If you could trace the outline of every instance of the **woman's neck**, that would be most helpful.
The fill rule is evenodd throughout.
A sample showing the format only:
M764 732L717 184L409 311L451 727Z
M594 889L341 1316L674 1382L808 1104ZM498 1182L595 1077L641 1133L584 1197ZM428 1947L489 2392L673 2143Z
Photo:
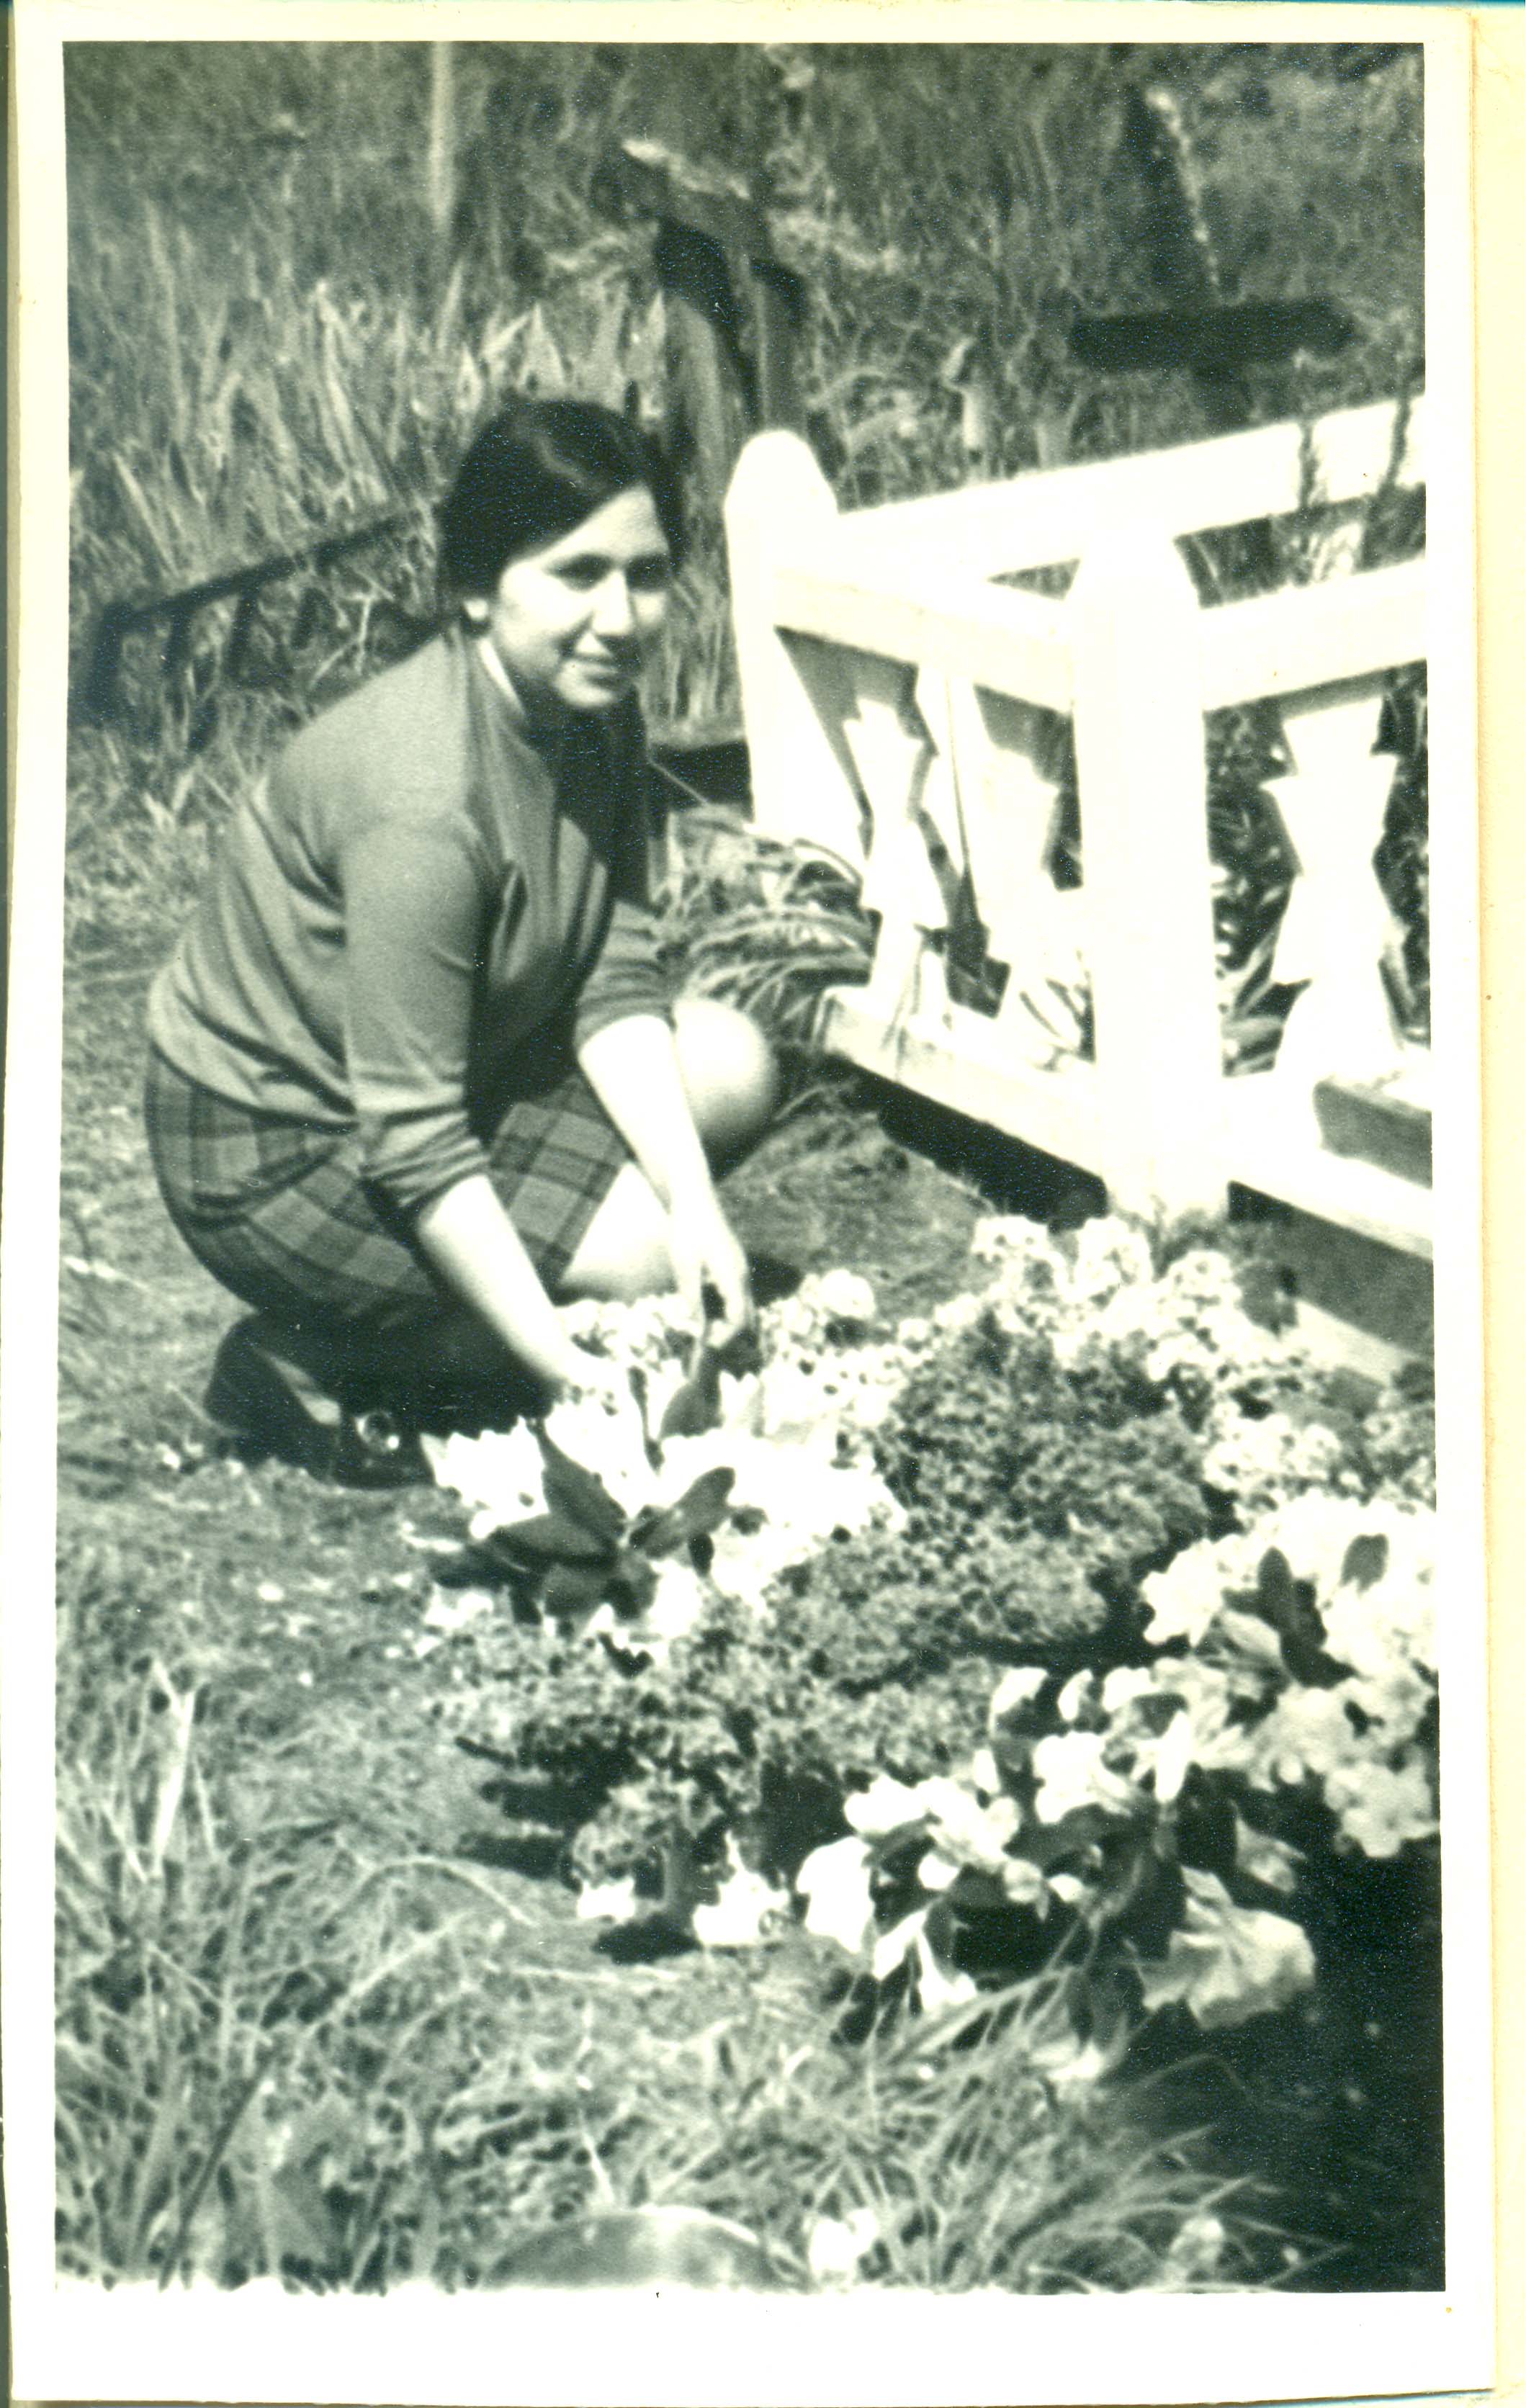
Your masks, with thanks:
M577 714L553 697L546 697L533 710L511 678L488 633L476 633L470 638L489 678L505 698L516 725L528 736L553 736L565 732Z

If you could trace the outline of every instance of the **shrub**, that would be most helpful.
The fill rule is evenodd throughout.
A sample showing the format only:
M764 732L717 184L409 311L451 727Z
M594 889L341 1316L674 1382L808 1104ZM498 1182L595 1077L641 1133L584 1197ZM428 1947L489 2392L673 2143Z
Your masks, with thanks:
M1111 1606L1127 1601L1141 1573L1205 1532L1206 1522L1200 1480L1201 1450L1173 1401L1136 1376L1129 1359L1097 1350L1066 1366L1043 1340L1015 1335L987 1314L911 1379L875 1444L882 1474L907 1512L909 1541L944 1555L956 1578L957 1557L978 1533L1051 1542L1069 1567L1057 1584L1063 1597L1078 1570ZM1046 1635L1041 1616L1025 1612L1041 1639Z
M1148 2010L1179 2003L1211 2029L1285 2005L1314 1982L1315 1956L1303 1927L1269 1904L1296 1895L1301 1848L1384 1861L1435 1843L1437 1783L1432 1516L1420 1510L1308 1496L1243 1534L1189 1549L1147 1581L1149 1662L1057 1680L1042 1664L1008 1672L991 1697L988 1742L956 1777L910 1785L884 1776L845 1804L855 1833L810 1857L798 1877L814 1927L863 1953L879 1979L913 1959L938 1998L965 1968L971 1928L985 1970L1026 1970L1038 1947L1062 1948L1095 1984Z
M954 1668L911 1691L844 1691L797 1651L791 1619L767 1615L759 1626L745 1609L720 1599L660 1663L510 1626L477 1641L471 1694L439 1701L443 1724L504 1763L503 1803L533 1828L554 1825L569 1833L564 1864L583 1881L637 1876L650 1895L721 1861L727 1834L739 1835L748 1857L770 1872L791 1871L812 1846L840 1830L843 1790L890 1759L914 1778L957 1763L979 1729L990 1676L978 1663Z

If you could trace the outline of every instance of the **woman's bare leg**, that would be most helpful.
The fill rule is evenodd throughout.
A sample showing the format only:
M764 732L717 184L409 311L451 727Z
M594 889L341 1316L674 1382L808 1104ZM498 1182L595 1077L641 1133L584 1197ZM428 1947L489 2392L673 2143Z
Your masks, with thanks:
M741 1157L762 1134L778 1102L778 1072L768 1040L743 1013L707 998L688 997L674 1006L675 1040L681 1073L695 1121L713 1167L721 1169ZM643 1173L631 1162L619 1171L569 1266L561 1289L565 1295L626 1300L671 1288L674 1281L664 1210Z

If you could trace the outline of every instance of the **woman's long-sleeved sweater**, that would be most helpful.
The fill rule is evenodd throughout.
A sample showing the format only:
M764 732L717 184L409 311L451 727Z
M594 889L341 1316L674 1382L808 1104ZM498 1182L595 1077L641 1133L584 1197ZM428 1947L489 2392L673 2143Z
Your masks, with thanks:
M453 632L371 681L297 735L266 783L228 825L209 888L150 998L150 1041L181 1073L220 1096L260 1112L361 1132L365 1169L401 1208L412 1211L485 1164L482 1138L547 1024L570 1025L573 1044L630 1013L668 1011L647 894L649 848L643 742L636 707L572 719L555 738L533 740L470 642Z

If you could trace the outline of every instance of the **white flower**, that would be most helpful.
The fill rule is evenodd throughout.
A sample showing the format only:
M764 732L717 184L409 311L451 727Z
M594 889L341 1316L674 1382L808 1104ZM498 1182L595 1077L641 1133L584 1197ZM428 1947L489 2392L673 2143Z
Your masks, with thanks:
M1356 1735L1337 1691L1296 1687L1289 1689L1252 1736L1253 1760L1263 1778L1295 1786L1308 1772L1323 1777L1359 1755Z
M838 1321L868 1323L875 1319L876 1304L873 1289L866 1279L844 1268L835 1268L816 1277L813 1285L813 1300L820 1313Z
M819 2286L843 2286L854 2282L860 2261L875 2247L881 2236L878 2219L871 2207L853 2209L844 2220L820 2216L813 2226L807 2245L807 2263L812 2281Z
M1418 1755L1410 1755L1396 1770L1369 1761L1334 1768L1324 1779L1324 1799L1338 1817L1343 1832L1371 1857L1391 1857L1409 1841L1428 1838L1439 1828L1429 1771Z
M1034 1805L1041 1822L1058 1823L1071 1813L1091 1805L1114 1813L1132 1813L1142 1801L1136 1785L1108 1767L1103 1758L1104 1734L1074 1731L1052 1735L1041 1741L1033 1751L1032 1764L1040 1784Z
M1063 1874L1046 1877L1028 1859L1019 1856L1008 1856L1002 1862L1001 1876L1004 1892L1015 1904L1033 1909L1042 1917L1047 1915L1052 1897L1058 1895L1067 1902L1073 1903L1083 1893L1083 1885ZM1070 1884L1069 1891L1061 1887L1068 1880Z
M998 1263L1012 1259L1025 1260L1031 1246L1047 1247L1048 1242L1040 1226L1021 1214L985 1216L975 1223L971 1240L971 1253L976 1260Z
M979 1796L987 1799L1000 1794L1001 1787L1001 1774L994 1756L989 1748L983 1747L976 1750L968 1766L968 1777Z
M1250 1878L1290 1896L1296 1888L1299 1852L1287 1843L1254 1828L1236 1817L1236 1869Z
M634 1394L617 1398L611 1394L590 1392L558 1402L545 1418L544 1429L552 1443L574 1462L594 1474L627 1516L633 1516L652 1497L653 1480L641 1412Z
M741 1947L759 1944L768 1927L788 1914L788 1898L746 1867L737 1853L734 1840L728 1839L728 1873L720 1885L715 1901L696 1905L692 1918L693 1933L703 1947Z
M922 1939L927 1913L926 1908L914 1910L875 1941L871 1962L873 1979L884 1982L917 1946Z
M972 2003L978 1995L977 1986L970 1975L947 1971L939 1963L924 1928L915 1934L917 1998L925 2011L933 2014Z
M1095 1677L1090 1671L1083 1670L1073 1675L1060 1690L1057 1701L1057 1712L1065 1722L1074 1722L1087 1708L1094 1684Z
M1101 1699L1104 1710L1111 1715L1122 1714L1141 1696L1153 1693L1155 1686L1154 1673L1151 1668L1117 1667L1106 1675L1101 1685Z
M496 1601L491 1592L482 1588L468 1588L450 1592L435 1587L422 1620L424 1628L453 1636L494 1611Z
M1141 1232L1113 1215L1087 1221L1079 1233L1075 1262L1070 1283L1074 1302L1093 1305L1103 1302L1122 1288L1152 1285L1153 1268L1148 1242Z
M576 1920L627 1922L635 1916L637 1903L635 1885L633 1879L627 1878L584 1887L578 1893L575 1908Z
M1232 1408L1215 1414L1211 1426L1218 1433L1204 1456L1203 1474L1209 1484L1237 1497L1242 1512L1273 1512L1304 1489L1318 1487L1329 1489L1340 1480L1345 1450L1337 1435L1320 1423L1298 1426L1285 1413L1274 1412L1254 1420Z
M684 1361L670 1356L647 1369L643 1367L644 1398L643 1426L647 1437L654 1444L658 1441L664 1416L674 1397L686 1383L687 1374Z
M884 1775L876 1777L867 1789L851 1794L844 1801L843 1813L853 1829L871 1837L879 1837L924 1818L929 1811L925 1791L928 1784L909 1785Z
M455 1431L446 1439L425 1438L423 1441L438 1484L459 1494L468 1505L481 1509L471 1524L473 1538L484 1536L493 1529L545 1512L542 1456L533 1432L521 1422L506 1432L485 1431L475 1439Z
M939 1894L951 1887L963 1869L958 1863L948 1860L933 1849L923 1857L918 1868L917 1878L920 1885L925 1890Z
M766 1523L760 1530L744 1533L725 1523L713 1536L709 1579L719 1593L749 1608L755 1614L761 1612L772 1583L796 1558L796 1544L792 1534L771 1530Z
M969 1790L944 1780L922 1784L932 1818L934 1842L965 1863L983 1870L1000 1873L1004 1866L1007 1847L1016 1833L1020 1814L1013 1798L1000 1793L984 1804Z
M1182 1552L1165 1570L1147 1576L1142 1584L1142 1593L1153 1614L1144 1635L1150 1644L1159 1646L1182 1637L1194 1646L1200 1645L1224 1602L1225 1570L1220 1550L1204 1541Z
M619 1638L627 1643L633 1641L658 1660L664 1659L673 1641L694 1628L711 1602L704 1584L688 1561L668 1556L655 1564L656 1584L652 1598L639 1616L619 1626Z
M870 1885L870 1853L861 1840L851 1836L817 1848L807 1856L796 1874L795 1888L809 1901L804 1928L812 1933L834 1940L850 1954L859 1954L874 1927L874 1909Z
M1207 2282L1218 2274L1228 2244L1228 2232L1221 2219L1209 2212L1201 2212L1187 2219L1173 2238L1167 2254L1164 2267L1165 2287Z
M1005 1717L1015 1713L1031 1701L1043 1688L1049 1676L1042 1667L1017 1667L1003 1672L992 1696L988 1711L988 1723L993 1732Z
M1274 2012L1314 1985L1315 1961L1308 1937L1299 1925L1271 1912L1237 1907L1216 1876L1184 1867L1188 1896L1184 1925L1172 1934L1164 1961L1139 1966L1144 2001L1149 2011L1181 2000L1204 2029L1222 2028L1264 2012Z
M719 1375L719 1415L722 1427L745 1431L751 1435L761 1435L763 1430L763 1393L761 1377L758 1373L734 1374L722 1369Z
M1094 2038L1084 2042L1069 2027L1047 2040L1037 2042L1029 2050L1030 2061L1056 2088L1088 2086L1106 2077L1114 2070L1122 2053L1121 2042L1108 2046Z
M1353 1583L1340 1587L1324 1610L1328 1649L1337 1659L1379 1684L1402 1671L1432 1674L1435 1664L1435 1619L1432 1562L1416 1551L1407 1561L1391 1562L1382 1577L1363 1589Z
M1194 1733L1191 1716L1185 1711L1174 1715L1146 1758L1144 1749L1135 1752L1138 1770L1153 1770L1156 1799L1162 1804L1171 1803L1179 1796L1188 1772L1195 1759Z
M1240 1690L1221 1668L1191 1658L1164 1660L1156 1667L1156 1695L1175 1699L1188 1728L1176 1734L1172 1745L1189 1751L1189 1760L1208 1770L1246 1771L1254 1760L1255 1736L1245 1725L1231 1718ZM1149 1739L1136 1743L1140 1764L1153 1760L1158 1742Z

